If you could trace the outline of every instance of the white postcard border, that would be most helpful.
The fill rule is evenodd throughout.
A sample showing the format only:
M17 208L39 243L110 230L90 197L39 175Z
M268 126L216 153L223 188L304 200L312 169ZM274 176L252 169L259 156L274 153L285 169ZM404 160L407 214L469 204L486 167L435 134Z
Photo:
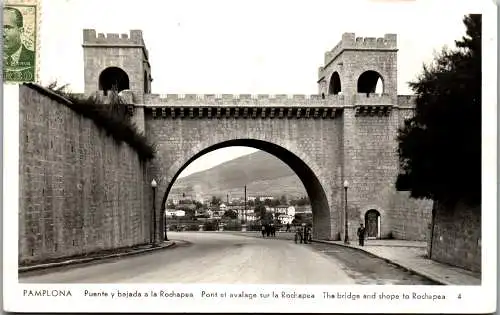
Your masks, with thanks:
M4 198L4 310L11 311L38 312L42 311L119 312L222 312L226 311L255 312L333 312L340 313L363 312L394 312L449 313L492 312L496 308L497 254L497 237L496 233L497 213L496 179L497 161L497 73L497 12L491 1L484 0L483 11L483 152L482 160L483 168L482 187L483 191L482 240L482 286L328 286L238 285L210 285L152 284L148 285L100 284L75 284L59 285L19 284L17 275L18 255L18 224L19 178L19 114L18 85L4 84ZM447 299L443 301L404 300L394 303L386 303L380 300L372 301L361 300L350 302L315 299L311 302L295 299L291 300L279 299L269 302L222 299L154 299L148 300L126 299L86 298L82 295L85 289L97 291L106 290L160 290L165 288L176 291L186 291L198 296L203 289L207 291L216 290L221 292L258 291L303 290L310 293L319 294L324 291L337 291L359 293L374 292L388 294L392 292L403 293L410 292L446 294ZM72 297L30 297L23 294L24 290L71 290Z

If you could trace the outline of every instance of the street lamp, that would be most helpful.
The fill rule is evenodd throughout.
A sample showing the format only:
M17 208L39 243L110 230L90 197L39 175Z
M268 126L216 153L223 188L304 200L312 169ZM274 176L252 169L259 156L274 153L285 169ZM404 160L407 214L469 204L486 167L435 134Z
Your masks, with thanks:
M167 228L167 216L165 210L162 214L164 217L164 241L168 241Z
M157 186L157 183L154 178L151 183L152 190L153 194L153 205L152 209L153 225L153 242L152 246L154 247L157 245L156 242L156 219L155 200L155 194Z
M345 227L344 242L345 244L349 244L348 231L348 216L347 197L347 193L349 184L347 180L345 180L343 186L344 186L345 194L345 216L344 214Z

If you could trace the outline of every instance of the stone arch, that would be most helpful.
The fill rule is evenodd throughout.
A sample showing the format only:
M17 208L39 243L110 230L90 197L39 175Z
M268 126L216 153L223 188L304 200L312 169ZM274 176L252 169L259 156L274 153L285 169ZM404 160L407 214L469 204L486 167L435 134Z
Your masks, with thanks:
M105 96L109 90L115 90L119 92L130 89L129 83L130 85L129 77L126 72L122 69L118 67L108 67L101 72L99 76L99 90L103 90Z
M378 82L382 84L380 93L383 94L385 86L383 76L378 72L373 70L365 71L359 75L357 82L357 93L364 93L368 94L372 93L376 93L377 86Z
M328 94L338 95L342 90L341 87L341 82L339 74L336 70L332 75L330 79Z
M382 222L381 223L382 217L381 213L378 209L374 208L371 208L363 212L363 223L366 229L366 232L365 236L370 239L377 239L381 238L381 234L382 234L381 230Z
M332 202L329 197L331 194L328 183L324 181L321 175L320 169L313 161L303 154L288 147L283 146L267 140L247 139L232 139L219 142L212 140L207 143L201 143L191 149L187 157L178 159L167 171L166 177L162 178L162 182L168 187L165 190L161 204L161 212L164 213L165 204L171 189L179 175L189 164L205 154L218 149L234 146L244 146L256 148L262 150L275 156L289 166L297 175L302 182L310 200L313 213L313 237L323 239L331 239L336 231L332 231L331 222L330 205Z

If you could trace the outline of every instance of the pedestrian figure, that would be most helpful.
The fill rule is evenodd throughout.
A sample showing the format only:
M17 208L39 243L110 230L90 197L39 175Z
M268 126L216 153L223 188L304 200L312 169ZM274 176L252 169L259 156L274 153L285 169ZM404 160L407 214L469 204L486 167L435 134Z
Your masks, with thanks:
M360 246L364 246L364 242L365 234L366 229L363 226L363 224L360 224L360 226L357 231L357 235L359 240L359 244Z
M301 229L300 228L296 228L295 231L295 243L298 243L300 239L300 243L302 243Z
M264 238L265 236L265 231L266 233L265 228L265 227L263 224L261 228L262 237Z
M290 230L290 225L291 224L287 223L286 228L286 232L289 232Z
M306 229L305 223L302 223L301 227L299 228L300 230L301 238L300 243L303 244L301 243L306 243L307 241L306 242L306 237L305 233L306 233L305 227Z
M266 225L266 233L267 237L270 237L271 231L270 226L268 225Z
M303 231L304 235L304 244L307 244L309 239L309 230L307 225L304 225L304 229L303 227L304 233Z
M276 230L274 224L271 224L270 229L270 233L272 237L275 237L275 232Z

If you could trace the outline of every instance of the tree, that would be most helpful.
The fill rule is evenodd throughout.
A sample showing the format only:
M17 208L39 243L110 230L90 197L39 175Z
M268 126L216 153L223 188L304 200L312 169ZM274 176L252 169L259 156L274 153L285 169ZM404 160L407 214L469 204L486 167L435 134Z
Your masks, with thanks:
M211 205L214 206L219 206L222 202L220 198L215 196L212 196Z
M195 204L196 208L196 210L202 209L204 205L202 205L204 204L200 202L195 200L195 201L192 202Z
M280 200L279 200L281 205L286 205L288 204L287 197L284 195L283 194L280 198Z
M237 219L238 215L234 210L226 210L223 215L223 217L226 217L232 219Z
M302 197L298 199L291 200L290 204L293 205L298 206L302 206L310 204L309 198L307 197Z
M257 217L264 220L266 212L266 207L262 204L260 204L255 206L254 211Z
M273 200L271 199L265 199L264 201L264 205L271 207L273 204Z
M453 50L445 49L437 56L432 64L423 66L423 71L416 82L411 82L410 86L417 96L415 116L404 121L404 126L398 131L400 171L396 183L397 190L410 190L412 198L426 198L447 202L453 202L461 199L469 203L480 203L481 194L481 15L467 15L463 20L466 27L466 36L455 42L457 47Z
M304 222L305 220L304 216L301 214L295 214L294 218L293 222L294 221L298 224L300 224Z
M279 199L273 199L271 202L271 206L274 207L280 206L281 202Z

